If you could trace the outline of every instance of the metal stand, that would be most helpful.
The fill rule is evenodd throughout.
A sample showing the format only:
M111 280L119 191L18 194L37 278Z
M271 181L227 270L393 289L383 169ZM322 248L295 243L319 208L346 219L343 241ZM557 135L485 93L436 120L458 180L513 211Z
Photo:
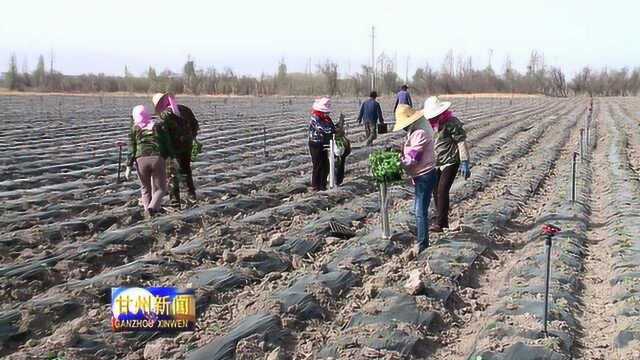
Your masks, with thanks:
M589 125L586 129L586 144L588 150L590 143L590 130Z
M390 231L388 209L388 200L387 183L379 183L380 199L380 207L381 219L383 238L388 240L390 237Z
M117 182L118 183L120 183L121 179L121 171L122 153L122 148L123 144L120 142L118 142L117 145L119 148L118 163Z
M544 314L543 333L545 337L548 336L548 300L549 296L550 276L551 254L552 238L560 229L552 225L548 224L543 226L543 232L545 235L546 266L545 279L545 293Z
M330 167L329 176L330 177L329 182L330 189L336 188L335 187L336 183L335 162L335 155L334 151L335 143L335 133L330 141L329 148L329 163Z
M263 126L263 153L265 158L269 157L268 156L267 150L266 147L266 127Z
M581 128L580 131L580 157L581 161L584 161L584 128Z
M550 272L551 253L552 241L552 235L546 235L545 238L546 265L545 280L545 287L544 320L544 328L543 332L545 336L548 336L548 330L547 326L548 322L548 300L549 294Z
M576 197L576 164L578 153L574 151L573 155L572 164L572 195L571 199L572 203L575 203Z

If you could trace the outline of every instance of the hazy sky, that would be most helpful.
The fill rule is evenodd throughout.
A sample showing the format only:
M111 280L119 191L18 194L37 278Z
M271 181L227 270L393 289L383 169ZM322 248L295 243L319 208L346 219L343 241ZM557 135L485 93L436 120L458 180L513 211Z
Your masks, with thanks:
M312 65L329 58L339 63L341 72L358 70L370 57L370 26L376 25L376 53L381 51L398 60L398 72L404 77L407 55L410 73L426 62L439 69L444 54L451 48L455 53L473 57L474 67L487 66L489 49L493 49L493 67L501 72L506 54L510 54L514 66L521 70L525 68L530 51L535 48L544 53L547 64L561 65L569 74L585 65L618 67L640 65L640 48L637 44L640 2L631 0L530 0L526 1L506 0L395 0L377 1L328 0L322 1L290 0L165 1L129 0L76 1L68 0L4 0L2 6L2 19L0 23L0 71L6 71L10 53L16 52L20 68L25 63L32 70L36 64L38 54L44 54L48 62L50 49L54 48L54 67L68 74L93 73L122 74L125 63L133 73L140 74L151 64L159 71L168 68L179 72L189 53L200 67L214 66L219 69L228 66L241 73L274 72L280 58L285 58L290 71L304 71L310 58Z

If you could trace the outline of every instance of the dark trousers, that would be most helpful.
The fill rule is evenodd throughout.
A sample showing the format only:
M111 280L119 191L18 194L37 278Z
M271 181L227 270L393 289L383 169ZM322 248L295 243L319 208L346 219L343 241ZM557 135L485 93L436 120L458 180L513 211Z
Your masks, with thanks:
M431 170L426 174L420 176L414 179L415 187L415 213L416 219L417 241L421 250L426 249L429 245L429 225L428 212L433 189L435 188L436 178L435 170Z
M365 133L367 138L366 141L366 146L371 146L373 142L377 137L377 123L375 122L366 121L364 122L365 128Z
M324 149L324 145L315 143L309 142L309 148L313 166L312 173L311 185L314 190L326 190L327 184L327 178L329 174L329 163L328 152Z
M192 176L191 161L191 153L184 153L182 154L177 154L175 160L177 163L177 168L174 166L173 161L168 161L167 170L169 178L170 188L170 200L172 205L176 206L180 206L180 183L181 181L185 182L188 190L189 197L195 200L196 197L195 188Z
M350 146L347 146L343 155L338 158L336 158L336 185L340 185L343 183L345 172L346 160L347 156L349 156L351 151Z
M336 158L336 185L341 185L344 179L345 169L346 156L341 156L343 157Z
M434 201L436 209L436 219L435 224L443 228L448 228L449 226L448 220L449 206L450 201L449 197L449 193L459 168L459 164L447 166L444 170L436 169L436 184L433 190Z

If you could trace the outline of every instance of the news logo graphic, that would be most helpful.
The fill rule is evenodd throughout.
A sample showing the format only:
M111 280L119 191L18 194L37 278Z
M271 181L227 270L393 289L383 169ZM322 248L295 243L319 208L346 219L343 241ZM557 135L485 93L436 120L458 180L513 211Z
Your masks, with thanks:
M112 329L116 332L123 331L139 331L143 330L154 331L193 331L195 327L195 298L193 289L182 289L170 287L152 287L146 288L135 287L131 288L111 288Z

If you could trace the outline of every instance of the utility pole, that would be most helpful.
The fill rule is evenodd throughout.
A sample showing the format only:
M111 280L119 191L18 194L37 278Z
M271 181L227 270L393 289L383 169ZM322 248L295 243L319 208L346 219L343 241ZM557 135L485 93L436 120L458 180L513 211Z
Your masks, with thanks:
M408 54L406 58L405 76L405 84L408 84L409 82L409 77L408 79L409 71L409 63L410 57Z
M376 27L372 26L371 31L371 69L372 73L371 86L371 91L374 91L376 87L375 84L375 57L374 52L375 54L375 28Z
M492 69L492 58L494 50L490 48L488 52L489 52L489 57L488 68L491 69Z
M395 51L394 55L393 72L397 74L398 72L398 60L397 51Z
M53 48L51 48L50 53L50 73L53 73L54 55L54 53Z

